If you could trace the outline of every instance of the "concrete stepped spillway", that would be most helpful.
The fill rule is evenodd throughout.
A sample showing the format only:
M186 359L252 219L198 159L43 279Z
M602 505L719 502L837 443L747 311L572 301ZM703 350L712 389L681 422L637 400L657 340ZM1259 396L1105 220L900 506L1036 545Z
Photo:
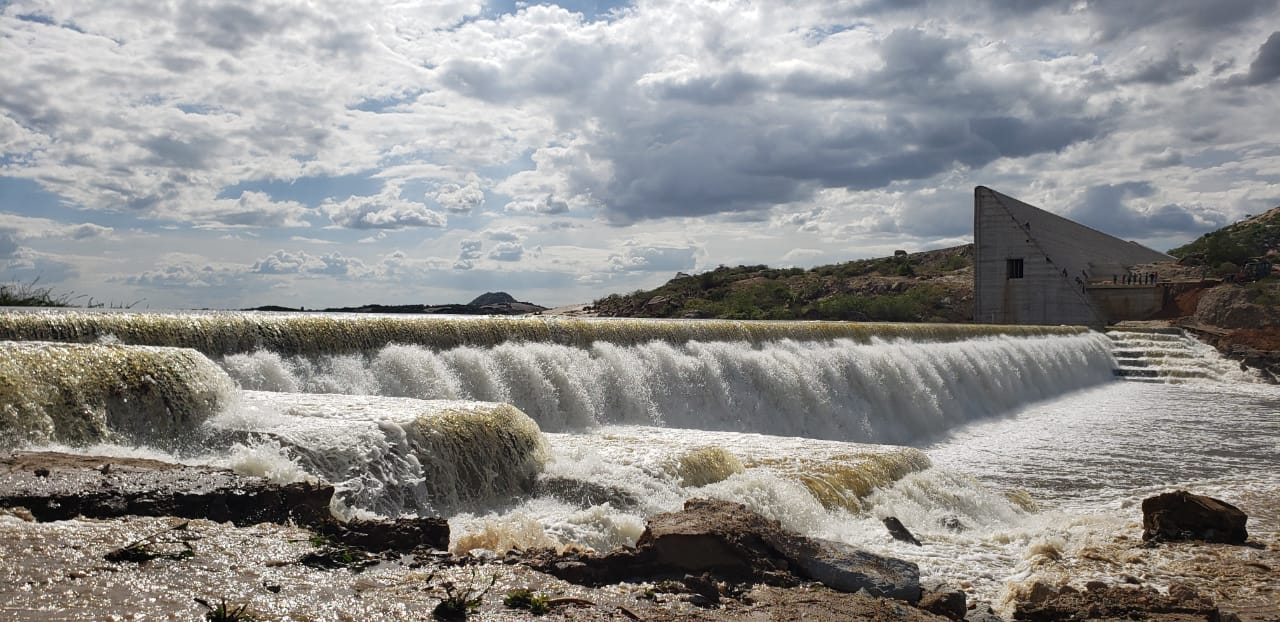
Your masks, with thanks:
M1112 352L1117 364L1114 374L1118 377L1131 381L1160 383L1185 381L1197 379L1217 379L1233 370L1233 365L1219 355L1212 347L1198 341L1178 328L1169 327L1165 328L1127 328L1110 330L1106 334L1113 344Z

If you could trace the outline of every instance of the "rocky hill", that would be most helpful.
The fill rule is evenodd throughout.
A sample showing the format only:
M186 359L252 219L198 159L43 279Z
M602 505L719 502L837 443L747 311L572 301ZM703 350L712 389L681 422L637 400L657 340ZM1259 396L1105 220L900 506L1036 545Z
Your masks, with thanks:
M814 319L874 321L968 322L972 317L973 246L967 245L917 253L898 252L892 257L860 260L811 268L773 269L763 265L730 267L724 266L696 275L681 274L656 289L609 296L592 303L596 315L620 317L754 319Z
M1270 257L1273 261L1280 253L1280 206L1261 214L1253 216L1204 235L1189 244L1170 250L1169 254L1179 258L1183 264L1202 265L1218 268L1226 264L1242 265L1252 259Z
M515 315L541 312L548 308L531 303L519 301L505 292L488 292L465 304L450 304L432 305L422 304L392 305L370 304L354 307L335 307L311 310L325 312L368 313L424 314L484 315ZM288 312L305 311L305 309L276 306L272 305L247 309L257 311L281 311Z

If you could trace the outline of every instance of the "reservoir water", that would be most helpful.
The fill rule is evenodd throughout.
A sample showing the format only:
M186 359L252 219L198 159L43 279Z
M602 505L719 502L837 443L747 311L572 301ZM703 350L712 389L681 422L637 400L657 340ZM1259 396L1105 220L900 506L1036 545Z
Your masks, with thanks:
M1114 535L1133 531L1138 500L1155 492L1178 487L1273 509L1251 521L1249 528L1275 531L1280 470L1280 392L1189 339L1152 334L1104 334L1076 328L679 321L441 318L236 314L158 314L0 311L0 444L6 447L50 447L79 452L138 455L221 465L283 481L320 477L337 485L336 514L449 516L455 552L548 546L605 549L634 543L647 517L699 496L739 501L797 531L917 561L925 575L944 578L987 600L999 601L1012 586L1051 571L1041 560L1092 546L1103 567L1124 563ZM918 549L889 539L879 519L895 515L927 545ZM1178 573L1153 567L1143 579L1158 584ZM1133 364L1152 371L1117 379L1115 369ZM1124 365L1114 355L1123 341Z

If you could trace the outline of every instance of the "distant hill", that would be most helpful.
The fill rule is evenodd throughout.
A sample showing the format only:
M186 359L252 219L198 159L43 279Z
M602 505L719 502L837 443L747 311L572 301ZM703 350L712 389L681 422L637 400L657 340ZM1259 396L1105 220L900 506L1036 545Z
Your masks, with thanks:
M354 307L335 307L312 310L323 312L367 313L421 314L497 315L513 315L542 312L548 308L536 304L519 301L505 292L486 292L467 304L428 305L424 304L390 305L370 304ZM306 309L269 305L246 310L263 311L302 311Z
M764 265L723 267L695 275L680 274L658 288L608 296L592 303L596 315L622 317L753 319L816 319L873 321L967 322L972 320L973 245L966 245L918 253L900 253L892 257L860 260L805 269L774 269Z
M518 302L515 298L505 292L488 292L477 297L468 304L471 306L480 307L488 305L509 304Z
M1253 216L1204 235L1189 244L1170 250L1169 254L1178 258L1185 264L1210 266L1216 268L1225 263L1240 265L1254 258L1280 255L1280 206L1257 216Z

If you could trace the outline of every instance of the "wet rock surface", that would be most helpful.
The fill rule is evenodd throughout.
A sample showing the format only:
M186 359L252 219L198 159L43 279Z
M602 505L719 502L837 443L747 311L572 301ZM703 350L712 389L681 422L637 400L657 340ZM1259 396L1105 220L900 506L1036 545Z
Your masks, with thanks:
M913 563L875 555L842 544L803 537L783 530L780 523L764 517L739 504L715 500L695 499L687 501L682 511L659 514L651 517L635 548L617 550L604 555L583 554L531 556L530 566L567 581L588 585L599 585L629 581L679 577L690 574L705 575L733 583L759 583L791 588L805 581L816 581L837 591L864 592L870 596L897 599L912 603L921 599L918 567Z
M100 519L127 516L166 516L204 519L244 526L260 523L297 524L311 529L336 544L374 553L388 551L407 552L420 547L447 549L449 538L448 522L439 518L405 518L384 521L370 520L338 521L328 509L335 490L330 484L303 482L276 485L261 477L244 476L222 468L176 464L147 459L95 457L48 452L18 452L0 456L0 507L25 508L34 520L45 522L83 517Z
M1037 583L1031 588L1024 601L1017 604L1013 619L1037 622L1053 622L1063 620L1126 620L1199 621L1215 622L1234 618L1220 612L1212 600L1202 596L1194 589L1181 584L1173 584L1165 594L1150 587L1093 585L1083 591L1067 586L1054 587Z
M284 523L293 520L304 523L318 523L329 519L329 503L335 491L331 485L302 482L282 485L273 484L262 478L239 475L229 470L203 466L190 466L136 458L109 458L45 452L18 452L0 456L0 507L24 507L39 521L67 520L79 516L90 518L110 518L128 515L204 518L243 526L262 522Z
M1143 539L1159 541L1188 540L1199 540L1232 544L1245 544L1248 538L1246 526L1248 516L1235 506L1217 499L1184 491L1176 491L1144 499L1142 503L1143 521Z

